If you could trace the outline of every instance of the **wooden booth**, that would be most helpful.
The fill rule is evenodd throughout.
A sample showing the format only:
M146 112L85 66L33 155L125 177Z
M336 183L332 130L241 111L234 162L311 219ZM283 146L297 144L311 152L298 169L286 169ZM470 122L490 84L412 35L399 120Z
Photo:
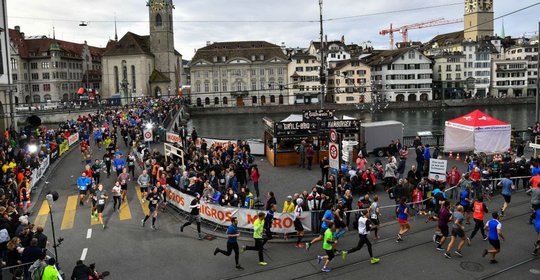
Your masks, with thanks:
M341 134L343 140L357 140L360 126L360 120L345 116L338 118L334 116L334 111L324 110L318 110L314 111L304 111L303 114L293 114L280 121L275 121L267 117L262 118L265 126L264 137L264 146L266 158L274 167L298 165L300 160L300 156L297 151L303 140L308 144L312 144L315 151L313 161L313 168L318 170L320 161L323 157L328 155L328 146L330 129L334 129Z

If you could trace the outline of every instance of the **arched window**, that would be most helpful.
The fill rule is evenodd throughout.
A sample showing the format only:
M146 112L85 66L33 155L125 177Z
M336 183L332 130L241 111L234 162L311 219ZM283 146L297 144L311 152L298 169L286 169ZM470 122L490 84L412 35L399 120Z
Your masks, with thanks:
M266 98L263 94L263 96L261 96L261 105L264 105L266 102Z
M270 95L270 103L275 103L275 96L274 95Z
M46 101L50 101L52 99L50 94L45 94L44 97L45 102Z
M227 97L223 97L223 105L227 105L228 104L228 100Z
M257 96L252 96L252 104L257 104Z
M282 94L280 94L279 97L279 102L280 106L282 104L284 104L284 98Z
M115 93L118 93L119 91L119 78L118 67L116 66L114 66L114 73L115 89Z
M409 94L408 99L408 101L416 101L417 99L416 94Z
M405 96L402 94L398 94L396 97L396 102L404 102L405 100Z
M215 105L219 105L219 97L215 97L214 99L214 103Z
M155 25L159 27L160 26L162 26L162 18L160 14L157 14L155 18Z
M201 98L197 98L197 102L196 100L197 106L201 107L202 106L202 102Z
M64 101L68 101L69 97L69 96L66 92L64 95L63 93L62 100Z
M205 105L210 105L210 99L211 98L207 97L205 99Z
M132 91L135 92L136 92L136 78L135 67L133 64L131 67L131 81Z
M127 70L127 63L124 59L121 64L122 64L122 82L127 82L128 77Z
M33 102L36 103L40 103L41 101L41 100L40 96L36 94L37 95L33 95Z

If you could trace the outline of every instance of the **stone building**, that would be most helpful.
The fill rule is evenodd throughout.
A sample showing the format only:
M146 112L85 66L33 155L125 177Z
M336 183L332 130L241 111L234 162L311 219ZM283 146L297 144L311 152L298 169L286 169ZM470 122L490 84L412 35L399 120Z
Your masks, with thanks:
M10 55L9 38L7 16L6 0L2 0L0 3L1 14L0 12L0 130L3 130L11 126L16 127L16 124L13 117L14 110L13 97L14 92L16 89L13 85L12 81L10 63Z
M289 104L287 89L289 85L288 78L288 59L282 50L280 46L263 41L242 41L238 42L215 42L197 50L190 63L191 90L190 101L193 106L203 107L231 107L279 105Z
M315 104L319 102L321 87L319 80L319 73L321 64L317 57L305 52L297 52L290 56L290 61L288 67L288 72L290 75L289 82L290 80L289 91L289 104Z
M363 103L370 103L372 98L371 93L372 93L371 89L372 85L371 80L371 68L358 58L354 58L338 62L334 67L329 70L328 81L327 94L331 99L333 103L342 104L350 103L354 104Z

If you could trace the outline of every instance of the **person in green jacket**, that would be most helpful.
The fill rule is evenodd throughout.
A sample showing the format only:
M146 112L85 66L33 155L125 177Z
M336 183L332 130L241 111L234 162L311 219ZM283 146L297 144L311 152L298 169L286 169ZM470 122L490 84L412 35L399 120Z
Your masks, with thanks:
M325 250L326 254L325 256L318 256L318 263L319 263L324 259L326 260L322 269L323 272L330 272L331 270L328 266L335 256L335 247L337 243L337 241L334 237L335 228L335 224L331 224L329 228L328 227L324 233L324 237L323 248Z
M40 279L45 280L58 280L59 278L59 274L57 269L55 265L56 263L55 259L54 258L50 258L48 261L48 264L43 271L42 278Z
M251 250L258 251L259 263L260 266L266 266L267 264L264 260L263 252L264 248L263 249L264 243L263 235L264 227L264 223L265 213L261 212L258 214L258 218L254 221L253 228L254 228L253 237L255 241L255 246L243 246L241 250L241 254L247 250Z

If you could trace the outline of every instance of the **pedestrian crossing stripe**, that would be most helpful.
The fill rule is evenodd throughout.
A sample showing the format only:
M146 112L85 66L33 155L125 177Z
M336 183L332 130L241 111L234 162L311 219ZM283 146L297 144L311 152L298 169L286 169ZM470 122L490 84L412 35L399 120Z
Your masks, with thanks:
M121 203L119 216L120 220L128 220L132 219L131 213L128 202L127 196L126 194L126 199Z
M149 215L148 202L149 201L142 202L142 194L140 190L140 187L137 186L135 189L136 189L136 192L138 200L143 210L143 212L145 215Z
M37 216L34 222L34 224L37 228L39 226L44 227L46 223L48 216L50 210L49 205L47 200L44 200L39 211Z
M74 225L75 219L76 210L79 198L79 196L75 195L70 195L72 196L68 196L65 209L63 218L60 230L63 230L72 229Z

